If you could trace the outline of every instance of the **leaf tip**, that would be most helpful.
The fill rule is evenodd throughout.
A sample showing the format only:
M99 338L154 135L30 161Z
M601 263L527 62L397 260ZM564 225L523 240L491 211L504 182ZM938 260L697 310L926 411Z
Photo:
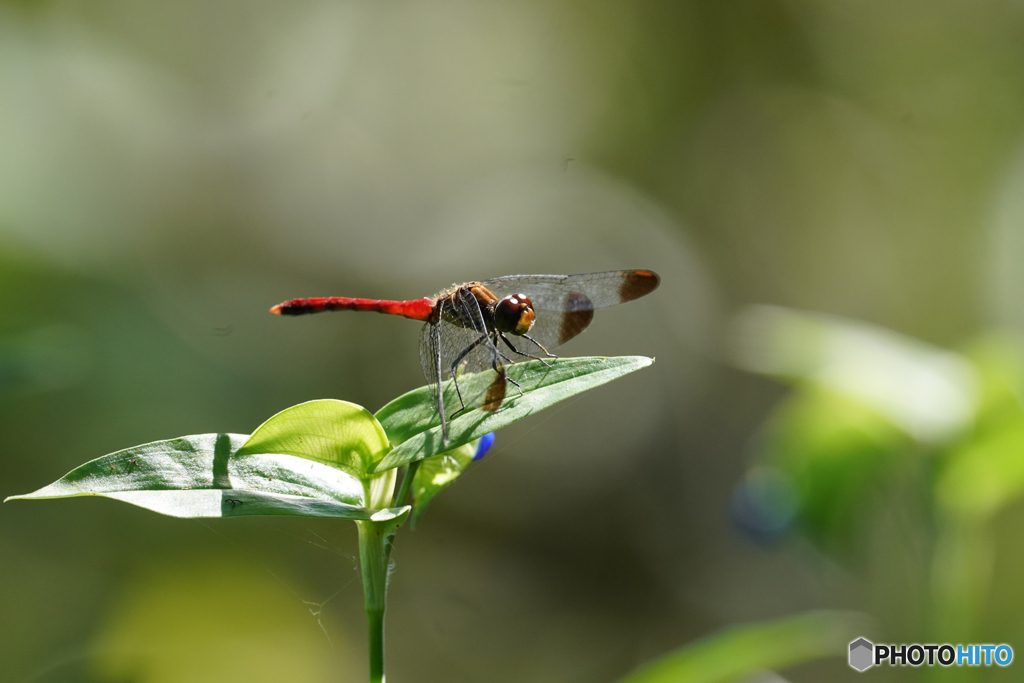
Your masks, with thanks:
M408 513L412 508L411 506L407 505L399 508L386 508L375 511L370 517L370 521L378 522L394 520L402 517Z
M23 494L18 494L9 496L3 499L3 503L19 500L26 500L37 499L42 496L36 495L40 492L35 492Z

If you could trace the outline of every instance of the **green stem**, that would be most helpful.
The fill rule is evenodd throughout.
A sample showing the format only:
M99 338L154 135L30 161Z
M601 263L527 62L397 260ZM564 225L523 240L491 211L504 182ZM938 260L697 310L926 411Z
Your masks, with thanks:
M364 592L364 600L368 629L370 683L385 683L384 664L384 623L386 599L388 559L396 525L394 522L358 521L357 525L359 534L360 562L361 566Z
M384 662L384 611L376 612L367 611L367 619L369 639L369 659L370 663L369 678L371 683L385 683Z
M411 463L406 467L398 493L394 501L394 506L401 506L405 505L405 500L418 467L421 461L417 460Z

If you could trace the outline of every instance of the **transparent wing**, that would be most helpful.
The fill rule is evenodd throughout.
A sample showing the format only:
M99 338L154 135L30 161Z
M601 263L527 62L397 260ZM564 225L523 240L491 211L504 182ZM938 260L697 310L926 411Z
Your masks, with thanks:
M529 335L549 350L577 336L591 323L594 310L630 301L648 294L658 286L660 279L654 272L645 270L622 270L572 275L516 275L490 279L481 283L499 298L521 292L531 299L536 314L534 326ZM524 343L530 353L536 352Z
M482 282L491 292L500 297L521 292L530 297L536 309L561 311L567 294L573 293L582 294L588 298L592 309L603 308L627 302L643 296L656 289L660 282L659 276L651 271L643 270L618 270L572 275L512 275L486 280Z
M501 355L496 351L475 298L471 296L463 297L456 296L455 300L440 302L449 319L442 316L437 324L428 323L421 329L420 350L421 366L428 382L433 388L434 399L446 431L446 422L463 409L479 408L490 411L498 410L505 396L507 377Z
M421 367L424 375L430 387L434 403L438 408L442 424L445 429L445 438L447 438L446 425L446 415L443 409L443 403L441 397L442 376L440 360L440 343L439 330L436 325L428 322L421 329L419 348Z

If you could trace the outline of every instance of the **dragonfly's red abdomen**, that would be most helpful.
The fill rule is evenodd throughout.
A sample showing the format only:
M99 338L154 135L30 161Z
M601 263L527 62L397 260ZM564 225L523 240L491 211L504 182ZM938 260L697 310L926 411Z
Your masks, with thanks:
M416 320L426 321L432 316L436 300L427 298L405 301L381 300L340 297L321 297L289 300L269 309L275 314L293 316L335 310L351 310L374 311L386 314L397 315Z

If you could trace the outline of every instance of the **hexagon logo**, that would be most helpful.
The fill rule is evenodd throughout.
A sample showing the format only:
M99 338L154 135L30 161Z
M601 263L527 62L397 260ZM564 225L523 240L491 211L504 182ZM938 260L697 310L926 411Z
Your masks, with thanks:
M849 648L849 665L857 671L862 672L873 666L873 643L862 637L850 643Z

